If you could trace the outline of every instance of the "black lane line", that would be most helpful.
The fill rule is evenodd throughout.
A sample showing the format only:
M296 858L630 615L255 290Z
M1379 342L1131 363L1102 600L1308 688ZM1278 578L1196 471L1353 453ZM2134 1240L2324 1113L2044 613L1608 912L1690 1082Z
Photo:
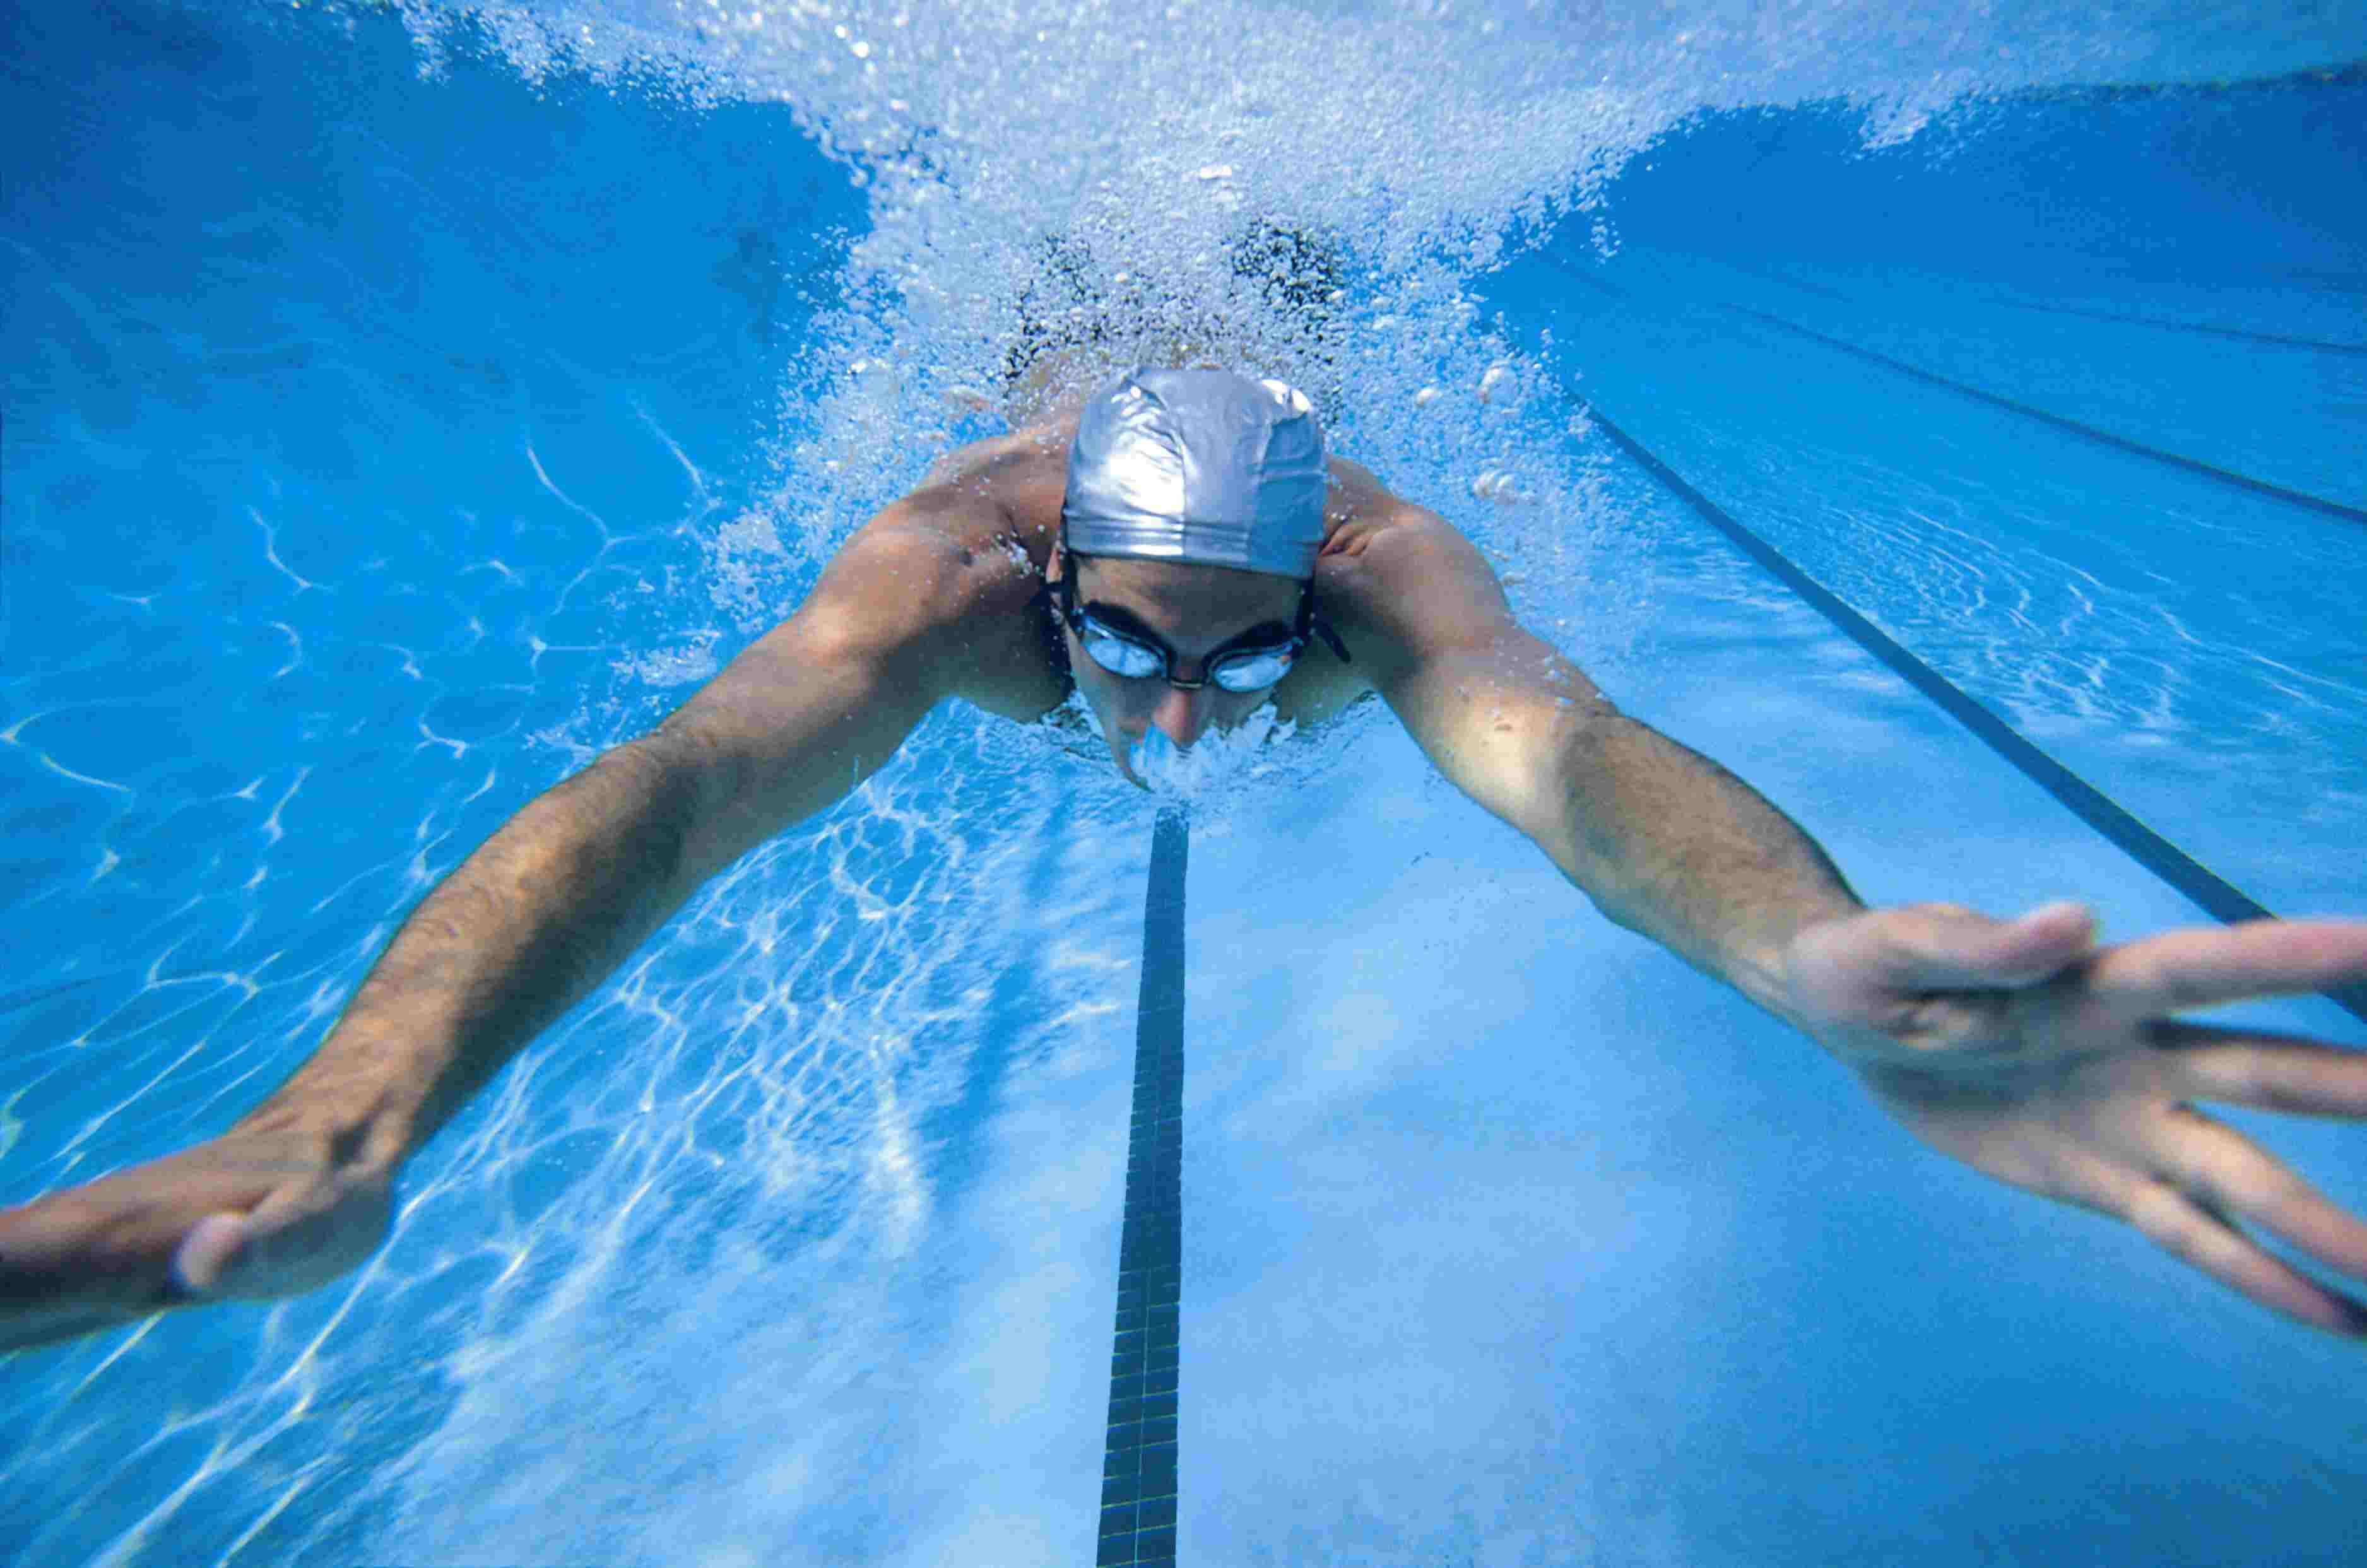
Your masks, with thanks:
M2352 523L2367 524L2367 510L2353 507L2120 437L2108 432L1953 379L1756 309L1728 304L1726 309L1927 383L2054 426L2095 443L2176 467L2217 481Z
M2263 333L2235 328L2063 305L2037 303L1992 296L1992 303L2017 310L2072 315L2182 333L2218 336L2248 342L2345 355L2367 355L2367 344L2350 344Z
M1717 264L1757 276L1799 292L1809 293L1858 308L1860 302L1849 295L1834 288L1796 279L1768 266L1721 259Z
M1975 699L1919 660L1697 490L1611 421L1599 407L1572 396L1586 408L1592 423L1677 497L1861 647L2109 840L2211 915L2226 923L2272 918L2271 911L2207 869L2025 739ZM2354 1017L2367 1022L2367 984L2322 993Z
M1184 899L1189 834L1183 813L1162 809L1155 824L1146 901L1145 944L1138 1005L1138 1042L1096 1564L1172 1564L1175 1559L1177 1414L1180 1283L1180 1145L1184 1051Z
M1854 355L1920 380L2049 424L2110 447L2178 467L2220 482L2351 522L2367 524L2367 511L2273 484L2180 455L2146 446L1948 378L1750 307L1726 303L1720 307ZM1614 299L1625 297L1619 287L1593 276L1577 265L1547 251L1543 259L1569 276ZM1809 287L1761 271L1759 275L1802 289ZM2334 344L2312 344L2318 347L2341 347ZM2022 307L2028 309L2060 309L2053 307Z
M2244 342L2350 355L2367 355L2367 344L2342 343L2139 314L2033 301L1993 295L1987 297L1991 304L2025 311L2062 314L2184 333L2216 336ZM1843 291L1795 278L1771 266L1719 258L1717 264L1800 292L1811 294L1864 310L1864 301Z

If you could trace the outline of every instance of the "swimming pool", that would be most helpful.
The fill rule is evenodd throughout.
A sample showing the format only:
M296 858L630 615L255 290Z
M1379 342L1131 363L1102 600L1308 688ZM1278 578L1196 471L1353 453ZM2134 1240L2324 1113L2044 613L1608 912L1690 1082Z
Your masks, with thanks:
M2327 6L2203 22L2132 10L2108 34L2067 13L1603 11L1583 28L1513 8L1184 6L1153 30L1123 7L1024 19L822 8L527 9L167 7L141 1L72 18L12 11L0 654L10 926L0 1200L14 1201L217 1130L302 1058L409 903L528 796L663 714L798 594L834 540L965 434L1044 231L1191 272L1189 245L1269 209L1358 236L1338 444L1483 539L1520 604L1635 711L1734 767L1817 832L1867 896L2009 908L2076 892L2120 935L2197 919L2195 909L1750 561L1631 446L2190 856L2279 912L2367 913L2367 579L2364 110L2360 24ZM1533 851L1434 780L1403 736L1373 721L1251 758L1240 803L1195 814L1189 891L1178 1560L1203 1562L2335 1562L2355 1530L2357 1357L2224 1295L2115 1228L2014 1196L1918 1151L1804 1043L1592 913ZM351 1280L278 1307L219 1309L11 1359L0 1375L0 1550L24 1562L1080 1562L1093 1551L1151 809L1054 739L946 711L848 805L750 858L493 1087L411 1168L390 1245ZM2367 1201L2358 1134L2241 1117L2348 1201ZM2367 1025L2315 1001L2251 1014L2362 1044ZM1106 111L1162 83L1174 97L1138 124Z

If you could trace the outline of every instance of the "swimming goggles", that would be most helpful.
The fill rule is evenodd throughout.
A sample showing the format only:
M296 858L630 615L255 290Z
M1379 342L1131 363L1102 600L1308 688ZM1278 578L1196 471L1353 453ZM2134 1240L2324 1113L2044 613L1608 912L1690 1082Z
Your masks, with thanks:
M1212 684L1229 693L1241 694L1261 691L1279 683L1314 637L1319 635L1344 663L1350 656L1335 631L1314 615L1311 582L1303 582L1294 630L1285 642L1264 641L1265 626L1242 634L1246 646L1222 646L1207 657L1202 680L1186 681L1175 677L1172 651L1148 632L1116 626L1107 617L1126 613L1076 602L1076 558L1070 558L1059 585L1059 615L1094 662L1107 672L1127 679L1161 678L1176 689L1195 691Z

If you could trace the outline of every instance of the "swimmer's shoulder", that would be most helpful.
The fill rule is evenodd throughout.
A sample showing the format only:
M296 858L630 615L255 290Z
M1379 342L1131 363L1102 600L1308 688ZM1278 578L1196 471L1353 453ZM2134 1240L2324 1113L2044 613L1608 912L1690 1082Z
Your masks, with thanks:
M1006 601L1024 603L1040 586L1057 525L1065 476L1066 445L1036 431L1024 431L969 444L937 460L916 489L871 520L849 542L850 547L891 537L907 548L924 548L960 567L959 581L940 585L959 590L970 608L1007 607Z
M1327 539L1318 558L1315 582L1319 604L1345 635L1378 644L1384 655L1366 669L1367 678L1379 680L1387 667L1421 648L1436 645L1483 625L1494 626L1507 612L1501 586L1474 543L1439 513L1391 493L1369 470L1348 459L1333 457L1327 504Z
M970 443L940 457L929 469L918 492L943 491L990 501L1008 511L1028 513L1057 513L1065 480L1066 465L1074 421L1060 424L1036 426Z
M974 634L979 623L1017 615L1042 587L1043 567L1028 547L1025 520L1002 505L992 494L957 486L925 485L887 507L856 530L839 551L832 571L856 570L871 599L895 601L875 604L874 610L912 628Z
M1378 539L1394 535L1420 535L1440 531L1458 538L1462 536L1437 513L1393 494L1370 470L1355 461L1334 455L1328 459L1329 483L1326 501L1325 541L1319 557L1319 585L1327 563L1335 569L1364 556Z
M920 486L874 515L843 545L804 611L842 616L900 645L932 647L949 692L991 712L1029 719L1058 705L1067 694L1045 655L1042 592L1065 475L1065 448L1050 453L1040 440L1000 437L963 448L937 463Z

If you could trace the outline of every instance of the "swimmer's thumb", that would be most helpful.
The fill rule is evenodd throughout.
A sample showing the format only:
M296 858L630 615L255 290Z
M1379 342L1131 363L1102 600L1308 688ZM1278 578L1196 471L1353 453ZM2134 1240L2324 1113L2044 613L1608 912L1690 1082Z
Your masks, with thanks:
M192 1297L210 1297L235 1294L243 1276L253 1275L255 1248L251 1224L242 1215L219 1212L202 1219L190 1228L176 1248L171 1265L172 1282L180 1292Z

